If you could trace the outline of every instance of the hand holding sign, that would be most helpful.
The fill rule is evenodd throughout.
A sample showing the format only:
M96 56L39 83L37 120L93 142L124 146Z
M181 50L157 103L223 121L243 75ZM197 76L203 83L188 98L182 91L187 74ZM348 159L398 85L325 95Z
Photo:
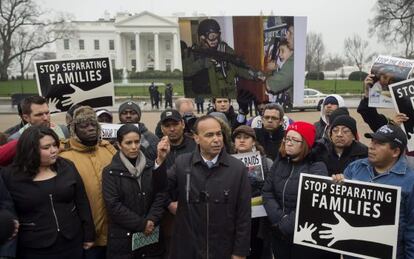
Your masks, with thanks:
M306 222L305 221L305 225L302 227L303 226L299 226L299 230L296 234L296 238L301 241L309 242L314 244L318 244L317 243L312 236L312 234L316 231L317 227L312 223L313 224L307 225L310 223Z

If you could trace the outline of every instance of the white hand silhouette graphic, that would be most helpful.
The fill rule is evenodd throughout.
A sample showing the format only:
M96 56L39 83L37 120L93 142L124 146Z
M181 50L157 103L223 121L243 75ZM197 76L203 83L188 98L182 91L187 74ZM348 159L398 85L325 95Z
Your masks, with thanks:
M312 223L313 224L307 225L310 223L306 222L305 222L304 226L299 226L299 230L296 234L295 239L300 241L304 241L312 243L316 245L317 243L312 236L312 234L316 231L317 227Z
M113 86L112 82L109 82L98 87L90 90L89 91L85 91L73 84L69 85L75 90L75 92L68 94L66 94L61 97L65 98L67 98L62 101L62 106L70 106L91 99L97 98L104 95L101 94L104 93L108 93L113 92Z
M50 113L56 113L61 112L61 109L59 109L56 107L59 102L59 99L55 98L51 99L53 98L48 98L48 105Z

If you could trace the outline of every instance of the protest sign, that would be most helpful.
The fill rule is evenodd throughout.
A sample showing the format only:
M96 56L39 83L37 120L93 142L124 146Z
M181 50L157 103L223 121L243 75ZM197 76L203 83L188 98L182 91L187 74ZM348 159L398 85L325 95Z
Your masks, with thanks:
M117 132L121 126L125 125L123 124L114 124L104 123L100 123L101 129L101 138L104 139L108 140L112 139L116 139L117 135ZM139 124L133 124L138 128L139 128Z
M49 103L49 108L51 112L58 112L67 111L72 105L77 104L88 105L95 108L109 106L113 106L114 102L114 84L112 74L110 58L105 57L101 58L79 59L35 61L35 67L38 90L40 95L48 99Z
M250 176L256 178L257 180L264 181L264 176L262 162L261 156L259 151L254 151L256 152L241 153L231 155L243 162L248 170L249 177Z
M317 176L308 174L301 174L298 196L294 236L294 243L343 254L365 258L395 258L397 248L399 213L401 191L400 187L349 180L339 184L334 183L330 177Z
M184 85L184 95L189 98L202 97L208 98L215 97L237 98L240 107L255 100L260 102L269 101L266 91L272 96L274 102L278 102L285 107L292 107L293 103L297 105L303 102L306 34L306 17L280 16L220 16L216 17L180 17L179 22Z
M411 80L406 80L401 82L390 85L389 88L392 98L395 109L398 113L403 113L407 115L409 119L402 123L402 128L405 132L408 138L407 147L408 151L414 151L414 135L413 137L414 131L414 79L409 79Z
M391 95L388 86L391 84L399 82L407 79L411 77L413 72L414 64L414 60L411 60L393 57L385 56L378 56L375 60L371 68L371 74L375 74L374 80L374 84L369 90L369 107L380 107L391 108L393 107Z

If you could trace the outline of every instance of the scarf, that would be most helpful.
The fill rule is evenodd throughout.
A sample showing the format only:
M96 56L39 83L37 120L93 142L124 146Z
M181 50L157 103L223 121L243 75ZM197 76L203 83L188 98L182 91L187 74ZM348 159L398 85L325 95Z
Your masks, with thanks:
M141 150L137 158L135 165L132 165L132 164L125 155L121 152L120 153L120 157L121 161L125 167L126 167L130 174L136 177L140 187L141 187L141 179L142 173L145 167L146 163L146 159Z

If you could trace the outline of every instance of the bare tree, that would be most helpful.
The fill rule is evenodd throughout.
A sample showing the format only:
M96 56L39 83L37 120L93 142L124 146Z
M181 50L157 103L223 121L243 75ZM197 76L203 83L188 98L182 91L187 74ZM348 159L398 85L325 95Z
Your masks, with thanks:
M344 66L345 62L344 58L342 57L338 54L332 55L334 54L328 54L325 59L324 64L324 70L331 71L337 70L338 69Z
M325 47L322 38L322 36L323 35L311 32L307 35L306 56L306 60L305 64L307 72L319 72L322 70L324 54L325 54Z
M363 66L366 61L367 63L367 60L371 59L374 54L372 53L368 53L368 48L369 42L365 40L362 39L359 35L355 34L351 37L345 38L344 43L344 48L346 57L353 63L358 67L359 71L362 71Z
M41 48L57 40L67 36L71 31L68 27L68 23L65 23L65 18L63 17L53 20L42 19L43 13L33 0L0 0L0 58L0 80L8 80L8 68L15 59L25 54ZM27 56L22 59L25 60Z
M385 43L392 44L398 43L404 45L404 54L406 58L414 58L414 0L378 0L375 6L376 16L370 20L371 27L371 31L377 34L378 38Z

